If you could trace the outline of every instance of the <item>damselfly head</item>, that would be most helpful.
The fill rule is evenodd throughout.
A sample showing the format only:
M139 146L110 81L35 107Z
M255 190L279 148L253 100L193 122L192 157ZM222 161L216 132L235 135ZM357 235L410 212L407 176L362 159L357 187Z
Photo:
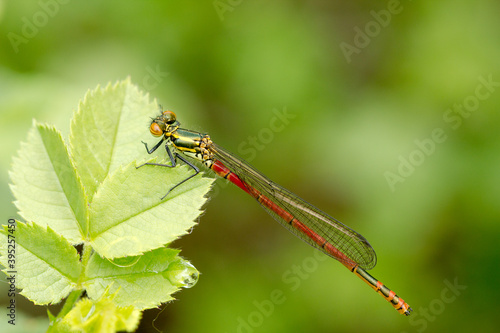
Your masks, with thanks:
M163 135L167 130L167 127L175 123L176 121L176 116L174 112L166 110L162 112L162 114L153 119L150 126L150 133L154 136L158 137Z

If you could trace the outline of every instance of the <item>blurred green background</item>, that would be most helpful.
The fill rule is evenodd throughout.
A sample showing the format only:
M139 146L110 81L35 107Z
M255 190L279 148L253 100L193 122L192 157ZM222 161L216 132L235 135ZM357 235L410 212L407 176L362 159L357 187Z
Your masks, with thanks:
M402 296L415 309L411 318L402 316L339 263L314 254L313 249L289 234L242 191L220 180L194 232L173 244L203 273L196 287L178 292L177 299L163 310L147 310L139 331L154 332L153 324L164 332L444 332L494 331L498 329L500 209L500 112L500 26L498 1L353 1L149 1L43 0L39 1L0 1L0 79L1 197L2 225L17 214L8 185L8 171L12 158L31 125L32 118L53 124L67 136L71 115L87 90L128 77L165 107L175 111L184 127L208 133L216 143L242 156L269 177L366 236L378 254L378 265L371 273ZM18 325L13 329L1 315L2 332L45 330L45 309L18 297ZM1 284L1 308L8 302L5 284ZM283 295L271 306L276 289Z

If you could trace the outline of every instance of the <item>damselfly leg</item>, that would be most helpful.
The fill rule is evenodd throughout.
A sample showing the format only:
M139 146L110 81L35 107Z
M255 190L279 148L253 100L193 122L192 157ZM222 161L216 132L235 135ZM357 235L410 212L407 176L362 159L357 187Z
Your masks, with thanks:
M168 147L168 143L165 143L165 148L171 162L171 165L158 163L152 163L148 162L136 167L137 168L147 165L161 166L164 167L173 168L177 166L177 158L182 161L191 168L196 172L175 185L168 190L168 192L160 199L162 200L170 194L170 192L179 186L195 176L200 172L199 168L194 165L187 160L181 155L176 152L174 155ZM160 147L164 140L163 138L161 141L156 144L153 148L149 149L147 143L143 142L148 153L151 154L155 151Z

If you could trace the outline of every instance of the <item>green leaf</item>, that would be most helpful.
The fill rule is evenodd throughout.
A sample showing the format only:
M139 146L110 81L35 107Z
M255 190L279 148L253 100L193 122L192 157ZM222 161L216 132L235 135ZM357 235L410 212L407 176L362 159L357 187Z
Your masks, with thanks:
M33 223L25 223L18 222L15 231L4 226L4 230L0 230L0 262L5 268L4 273L10 276L9 271L13 270L17 271L16 278L16 287L22 289L21 294L32 300L35 304L43 304L56 303L65 297L76 287L81 270L81 266L76 249L63 237L57 234L49 227L45 228ZM14 258L8 256L9 252L8 240L15 240Z
M194 220L200 215L200 209L206 200L205 196L214 180L210 178L204 178L198 175L173 190L163 201L159 199L165 195L169 189L180 182L193 172L186 166L179 166L174 168L146 165L137 169L133 163L122 169L118 169L102 183L91 204L90 214L89 239L94 249L102 256L109 258L138 255L145 252L162 246L187 233L195 224Z
M91 258L87 267L86 274L87 279L84 283L89 297L96 299L102 296L109 287L111 292L117 292L115 300L119 306L133 306L138 309L152 308L173 299L171 295L181 287L191 287L196 283L198 276L198 271L188 262L178 256L179 251L168 248L161 248L141 255L135 263L129 266L121 267L110 261L95 254Z
M114 295L108 296L106 292L102 297L95 301L86 298L79 301L63 320L61 324L69 325L72 331L99 333L111 333L121 331L131 332L135 331L138 326L141 316L141 312L132 306L124 307L117 306L113 299Z
M36 221L38 225L49 226L74 244L82 241L87 229L87 200L80 180L70 160L68 152L60 133L55 128L37 124L35 121L29 132L27 142L22 144L17 156L13 158L13 166L10 175L12 182L11 189L16 199L15 203L21 216L27 221Z
M99 87L87 93L77 112L72 119L69 139L73 157L90 201L102 181L119 166L144 158L145 149L141 142L145 137L149 137L149 122L153 112L158 109L157 102L149 102L149 96L141 91L127 79L117 83L113 87L110 83L105 89Z

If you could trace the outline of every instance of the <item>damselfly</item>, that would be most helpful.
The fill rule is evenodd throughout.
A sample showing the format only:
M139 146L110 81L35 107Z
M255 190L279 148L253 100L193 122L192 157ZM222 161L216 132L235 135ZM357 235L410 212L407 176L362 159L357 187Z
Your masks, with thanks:
M255 198L266 211L283 226L299 238L317 249L339 261L381 295L401 314L410 315L412 310L406 302L386 286L365 271L374 268L376 261L376 255L374 249L363 236L270 180L243 160L214 144L208 135L181 128L175 114L171 111L163 111L162 114L153 119L150 126L151 135L162 138L153 148L149 149L147 144L143 142L149 154L154 153L165 141L165 148L172 165L153 163L144 163L151 165L157 165L174 168L177 164L177 159L181 160L196 172L168 190L164 198L173 190L199 173L199 168L190 162L186 157L192 158L199 161L212 170L219 176L228 180ZM173 154L169 147L173 148Z

